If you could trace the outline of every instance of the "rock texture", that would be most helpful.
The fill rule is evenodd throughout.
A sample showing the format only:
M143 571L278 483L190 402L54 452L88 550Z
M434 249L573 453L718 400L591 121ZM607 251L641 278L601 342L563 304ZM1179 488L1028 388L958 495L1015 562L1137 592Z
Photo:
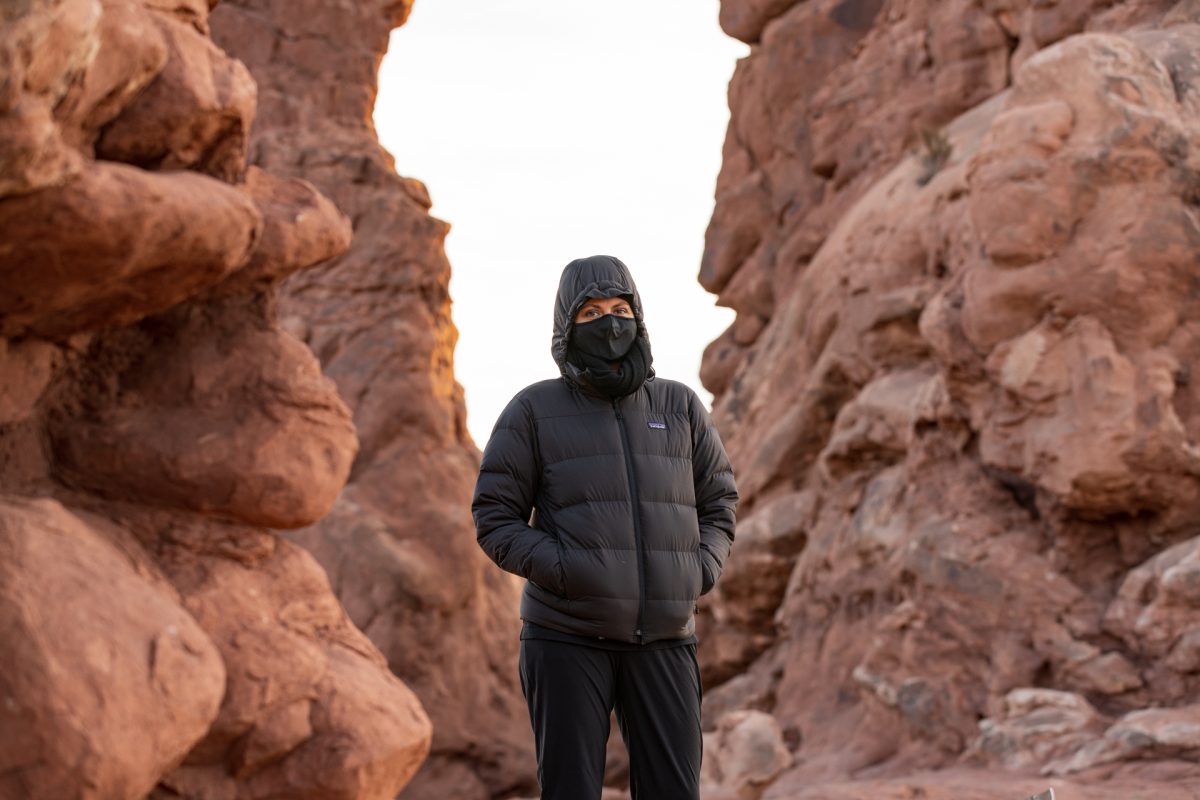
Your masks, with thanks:
M279 313L283 325L312 348L352 414L360 445L347 485L327 517L287 535L317 556L351 618L386 655L390 667L418 694L434 725L431 756L403 793L404 798L475 800L536 791L531 735L517 674L517 586L512 578L498 571L476 546L469 505L480 456L466 431L463 393L453 376L452 357L456 336L447 289L450 270L442 245L449 226L429 215L430 199L422 183L397 176L392 158L380 147L371 124L376 72L392 28L404 21L410 3L374 0L351 5L287 0L228 0L214 11L211 22L215 41L245 62L258 85L259 105L250 144L250 161L272 175L309 180L352 218L355 240L346 255L290 277L281 287Z
M7 653L0 688L7 702L0 724L4 745L0 792L3 797L142 797L202 738L219 711L227 679L218 649L200 624L182 606L167 583L144 574L111 542L111 523L99 518L90 523L51 498L6 497L0 504L0 549L3 593L0 597L0 628Z
M205 0L35 0L0 7L0 699L0 796L7 798L391 798L412 778L429 749L430 723L420 703L341 607L322 568L307 552L267 529L312 525L333 507L360 449L350 412L308 348L277 323L276 285L289 275L347 251L352 222L308 182L246 167L248 135L256 110L256 85L247 68L211 42Z
M815 0L801 3L723 0L722 25L753 46L730 82L731 120L700 279L738 318L706 351L701 371L743 490L737 543L721 585L700 607L707 726L738 708L769 712L778 720L794 763L762 791L763 798L1020 797L1054 784L1059 797L1193 797L1200 789L1196 739L1200 647L1196 524L1200 516L1200 411L1192 371L1200 319L1194 288L1200 230L1200 7L1192 2L1091 2Z
M704 755L702 765L702 793L706 800L756 800L762 795L763 789L791 764L792 756L785 743L780 725L770 714L754 710L742 710L727 713L718 720L714 731L704 734Z

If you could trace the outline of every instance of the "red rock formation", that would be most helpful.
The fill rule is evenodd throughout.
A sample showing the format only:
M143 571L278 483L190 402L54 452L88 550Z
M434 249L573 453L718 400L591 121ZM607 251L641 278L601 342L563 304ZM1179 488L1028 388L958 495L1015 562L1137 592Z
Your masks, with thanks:
M393 797L417 770L429 747L430 724L416 697L387 668L383 656L350 621L311 555L265 528L307 526L331 509L359 449L349 412L307 348L275 323L274 283L347 249L351 222L309 184L244 168L256 87L247 70L208 39L207 1L37 0L0 8L0 451L0 797Z
M280 315L285 325L311 347L350 408L361 445L348 483L330 514L315 525L288 534L320 560L352 619L386 655L390 666L419 696L434 724L431 756L402 796L435 800L483 800L509 792L536 790L531 736L516 673L518 628L516 583L493 567L476 545L468 506L480 456L466 431L462 390L453 377L452 356L457 333L450 319L449 266L442 245L449 226L429 215L430 200L422 183L397 176L391 157L379 145L371 123L377 70L392 28L404 21L410 3L370 1L348 5L286 0L229 0L212 14L214 37L225 49L243 59L259 86L259 107L250 144L252 161L270 173L310 180L354 220L354 242L346 255L288 279L281 292Z
M1190 374L1200 310L1193 296L1200 178L1200 14L1194 2L884 2L859 0L772 3L724 0L721 23L753 46L730 83L731 121L700 280L738 313L735 324L707 349L702 372L743 489L738 542L717 592L700 606L708 725L735 708L773 712L796 760L762 797L1020 797L1053 782L1062 797L1127 797L1132 786L1160 797L1191 797L1200 787L1195 567L1200 411Z

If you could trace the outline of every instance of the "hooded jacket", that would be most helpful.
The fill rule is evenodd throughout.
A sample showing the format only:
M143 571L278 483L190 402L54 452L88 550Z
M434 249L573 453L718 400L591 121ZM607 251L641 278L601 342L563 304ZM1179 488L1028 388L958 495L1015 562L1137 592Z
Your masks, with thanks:
M563 272L556 299L551 351L561 376L530 385L513 397L498 419L483 454L472 503L479 545L499 567L526 579L520 613L528 622L567 633L637 643L688 637L694 632L695 601L716 584L733 542L737 496L732 469L712 420L697 395L684 384L654 376L653 368L635 392L613 400L588 384L587 373L566 359L575 316L587 298L625 296L630 300L639 337L647 337L639 293L626 266L614 257L596 256L571 262Z

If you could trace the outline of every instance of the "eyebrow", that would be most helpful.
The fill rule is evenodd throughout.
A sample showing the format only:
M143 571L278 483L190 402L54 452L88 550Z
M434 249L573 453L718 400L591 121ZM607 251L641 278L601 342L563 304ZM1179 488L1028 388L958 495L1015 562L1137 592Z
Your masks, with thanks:
M591 301L584 304L580 309L581 312L592 308L603 310L601 305L595 301ZM614 305L613 308L627 307L631 309L632 307L629 302L622 300L622 301Z

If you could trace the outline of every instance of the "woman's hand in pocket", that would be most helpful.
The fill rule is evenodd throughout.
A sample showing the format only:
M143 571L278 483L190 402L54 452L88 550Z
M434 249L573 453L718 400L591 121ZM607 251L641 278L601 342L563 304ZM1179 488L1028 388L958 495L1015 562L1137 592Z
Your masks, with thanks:
M530 565L529 574L525 577L547 591L565 598L566 593L562 560L561 543L555 538L543 533L544 537L533 550L530 555Z

